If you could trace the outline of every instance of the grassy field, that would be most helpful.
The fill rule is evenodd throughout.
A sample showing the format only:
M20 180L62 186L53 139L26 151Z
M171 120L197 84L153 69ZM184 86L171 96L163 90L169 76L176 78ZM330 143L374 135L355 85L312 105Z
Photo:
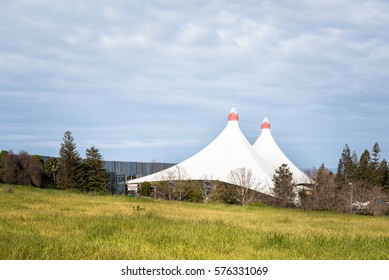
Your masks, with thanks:
M295 209L282 209L261 205L238 206L218 204L198 204L104 195L94 195L80 194L69 191L45 190L27 187L0 185L0 259L69 259L73 260L82 259L161 259L165 260L180 259L202 260L207 259L271 259L275 260L284 259L389 259L389 217L361 216L328 212L307 212Z

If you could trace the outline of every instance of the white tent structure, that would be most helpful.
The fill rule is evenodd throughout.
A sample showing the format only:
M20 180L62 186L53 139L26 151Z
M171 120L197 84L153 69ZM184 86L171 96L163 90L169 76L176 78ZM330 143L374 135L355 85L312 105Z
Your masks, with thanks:
M290 170L293 174L293 179L296 185L312 184L314 182L308 176L292 163L279 147L273 138L270 129L270 125L269 121L267 117L265 117L261 125L261 134L253 145L254 150L266 161L266 163L272 167L273 171L279 168L283 164L287 164Z
M128 183L135 183L174 180L217 180L230 183L229 174L233 169L244 168L251 171L253 175L259 183L255 190L268 194L272 193L271 189L273 188L272 176L274 169L268 165L254 149L242 132L239 126L239 118L234 106L228 116L228 122L224 130L207 146L202 150L188 159L174 166L159 172L133 180L128 181Z

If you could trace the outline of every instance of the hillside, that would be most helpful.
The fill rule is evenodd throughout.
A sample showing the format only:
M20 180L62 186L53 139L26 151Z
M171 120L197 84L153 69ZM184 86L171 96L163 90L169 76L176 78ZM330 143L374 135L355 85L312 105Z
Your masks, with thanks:
M362 216L327 212L313 212L294 209L281 209L258 204L245 206L214 204L199 204L105 195L90 195L67 191L47 190L29 187L0 185L0 259L179 259L379 259L389 259L389 219L385 217Z

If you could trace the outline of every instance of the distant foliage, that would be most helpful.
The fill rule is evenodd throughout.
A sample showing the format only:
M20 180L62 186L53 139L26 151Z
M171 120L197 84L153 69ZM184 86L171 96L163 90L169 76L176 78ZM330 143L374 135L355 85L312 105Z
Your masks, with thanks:
M348 169L341 165L338 166L337 177L337 181L339 192L340 203L339 208L342 211L353 211L354 205L360 205L363 203L370 206L364 210L366 212L374 214L376 212L376 208L380 208L379 201L386 201L388 198L387 188L388 190L388 165L385 159L380 162L380 154L381 150L378 143L375 143L371 151L365 149L362 153L359 159L350 160L342 154L340 162L350 161L349 167ZM345 148L348 148L347 144Z
M167 170L161 174L159 182L153 185L153 193L148 194L153 197L171 200L186 201L203 201L202 196L199 185L199 182L191 180L185 168L176 166ZM147 186L142 190L143 186L142 184L141 189L142 194L147 190Z
M5 161L6 157L8 154L8 152L3 150L2 150L0 154L0 183L4 182L3 179L3 174L5 170Z
M93 146L86 150L86 158L83 164L84 178L83 183L84 190L88 192L99 192L104 191L107 185L107 181L106 170L104 164L103 158L99 151L100 150Z
M43 165L39 157L30 155L26 152L22 150L19 154L15 154L11 151L9 152L2 152L1 157L1 181L5 183L25 185L29 185L39 187L43 187L44 177L44 170Z
M370 153L366 148L358 159L354 151L353 156L350 156L350 150L347 144L345 146L341 158L339 161L336 179L339 188L343 188L351 183L359 183L371 187L375 186L385 188L388 186L388 165L386 160L384 158L380 163L380 152L381 150L378 143L375 143Z
M377 171L377 175L379 182L378 186L379 185L382 186L383 189L388 189L389 183L389 169L387 161L384 158L380 164Z
M312 177L316 184L308 188L304 188L300 190L299 194L301 205L303 209L312 210L336 210L337 208L336 198L337 190L337 186L335 180L335 176L323 163L318 170L313 170Z
M275 172L273 179L274 184L273 196L265 195L257 191L260 185L249 169L239 168L230 172L228 176L229 183L207 179L199 180L191 180L184 168L178 167L172 168L163 173L159 182L144 182L139 189L140 195L162 199L196 202L207 202L218 201L230 204L246 204L260 201L267 204L275 204L283 207L298 206L307 210L326 210L342 212L354 212L373 215L389 214L389 169L388 162L380 157L381 148L376 142L370 151L365 149L358 158L356 151L352 152L347 144L343 147L336 174L332 173L323 163L317 170L313 169L310 175L315 183L310 185L300 186L295 186L292 173L286 164L281 165ZM27 185L38 187L54 187L62 189L76 188L85 192L99 192L107 190L107 171L104 166L103 158L98 148L92 146L86 150L86 157L83 161L77 150L76 144L70 131L65 131L61 145L58 158L50 158L43 162L42 157L28 154L25 150L16 154L11 151L0 151L0 183Z
M142 182L140 187L139 190L139 194L141 195L150 197L151 193L151 183L146 181L144 182Z
M51 179L52 185L55 187L57 183L57 174L59 170L59 162L57 158L49 158L45 163L45 168L47 176Z
M75 141L70 131L66 131L64 135L59 154L60 154L59 160L54 159L47 161L47 167L53 176L53 181L57 183L57 187L61 189L75 188L87 192L101 192L106 190L107 184L107 171L104 166L103 158L98 148L92 145L89 149L86 150L86 158L82 160L77 150Z
M274 195L280 200L280 205L283 207L287 207L287 206L292 204L294 200L295 196L294 189L295 186L293 180L293 174L290 170L287 164L282 164L275 172L274 176L273 177L274 186L273 191Z
M76 148L73 136L70 131L65 131L59 153L61 157L57 158L51 157L44 162L41 156L31 155L22 150L19 154L15 154L11 151L2 151L0 154L0 182L12 184L26 185L49 188L54 187L61 189L75 188L87 192L98 192L105 191L107 186L107 174L102 156L97 148L93 146L86 150L86 159L82 160Z
M358 158L355 151L352 154L349 147L346 143L343 149L338 165L337 173L333 174L323 164L319 169L314 171L312 176L316 184L307 189L299 193L304 210L305 209L322 210L333 210L341 212L353 212L376 215L388 213L388 207L386 203L389 199L388 187L389 171L387 160L380 160L380 154L381 150L378 143L375 143L371 151L365 149Z
M61 189L76 188L80 188L82 183L82 177L83 177L81 165L81 158L76 148L76 143L75 145L74 139L70 131L66 131L63 137L59 154L60 155L59 162L58 187Z

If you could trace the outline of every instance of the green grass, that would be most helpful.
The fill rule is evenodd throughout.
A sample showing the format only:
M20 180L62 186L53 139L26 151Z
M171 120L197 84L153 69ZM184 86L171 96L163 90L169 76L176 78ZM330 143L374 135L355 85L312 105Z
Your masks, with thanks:
M90 195L69 191L45 190L27 187L0 185L0 259L104 259L192 259L196 260L213 259L344 259L389 259L389 217L362 216L327 212L311 212L294 209L280 209L259 204L255 205L240 206L217 204L199 204L105 195Z

